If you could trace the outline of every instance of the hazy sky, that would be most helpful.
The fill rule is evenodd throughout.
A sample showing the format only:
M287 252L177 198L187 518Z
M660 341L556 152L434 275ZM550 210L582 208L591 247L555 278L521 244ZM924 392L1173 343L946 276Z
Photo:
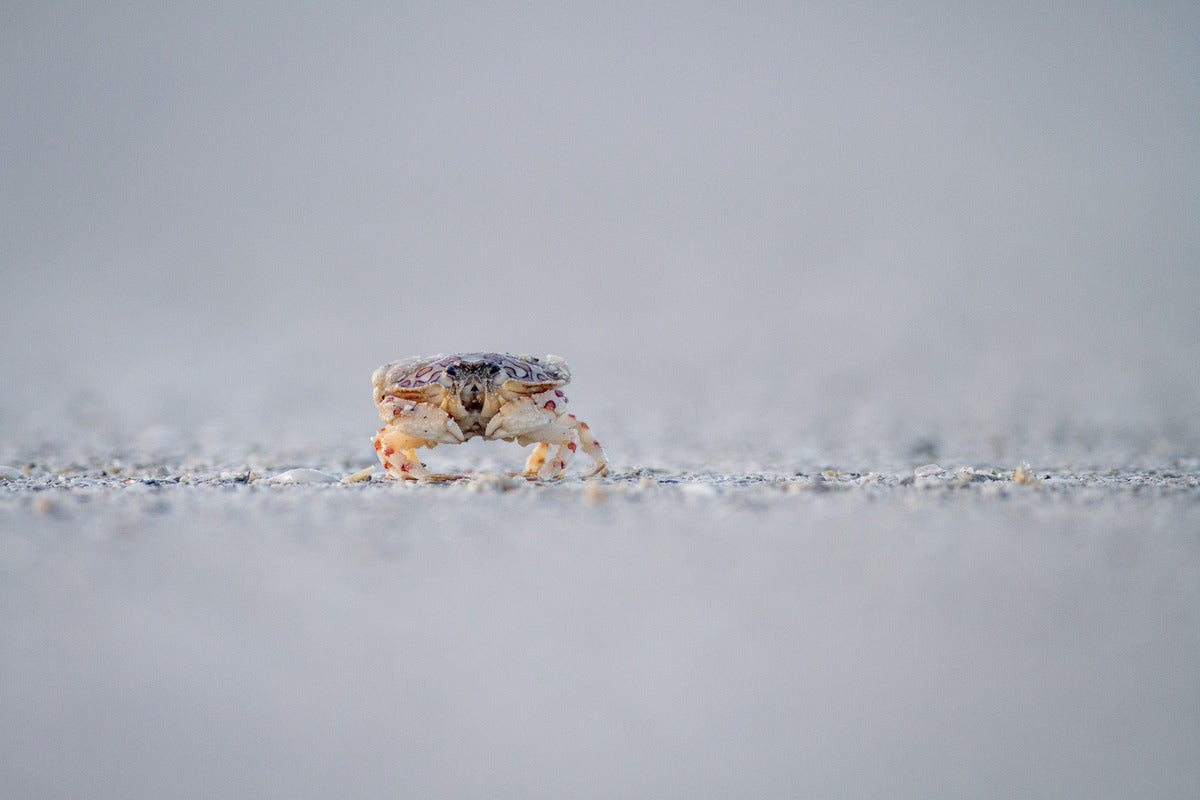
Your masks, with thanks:
M1040 385L1048 396L1137 398L1200 389L1200 8L1194 3L956 3L358 4L8 4L0 10L0 144L8 155L0 175L0 331L12 352L1 372L16 387L5 402L11 419L62 400L66 375L105 402L152 416L194 402L193 413L231 414L231 389L273 397L286 389L319 405L369 397L365 379L379 362L411 354L474 348L566 354L586 387L638 384L663 403L694 394L718 363L722 397L771 380L791 393L930 398L987 395L997 373L1022 384L1000 403ZM1084 410L1101 419L1118 413L1100 405ZM664 387L661 362L680 370ZM1055 384L1073 370L1080 385Z

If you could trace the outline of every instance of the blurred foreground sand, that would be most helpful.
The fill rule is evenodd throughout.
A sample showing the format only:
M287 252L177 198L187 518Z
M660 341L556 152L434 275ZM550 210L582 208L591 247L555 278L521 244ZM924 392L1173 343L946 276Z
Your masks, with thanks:
M704 473L643 469L593 481L528 484L485 473L458 484L278 483L285 465L246 472L158 465L44 473L0 483L0 748L5 754L2 793L11 797L402 796L476 797L995 796L1186 797L1200 788L1200 687L1200 464L1183 469L1097 473L1000 471L923 469L881 474Z

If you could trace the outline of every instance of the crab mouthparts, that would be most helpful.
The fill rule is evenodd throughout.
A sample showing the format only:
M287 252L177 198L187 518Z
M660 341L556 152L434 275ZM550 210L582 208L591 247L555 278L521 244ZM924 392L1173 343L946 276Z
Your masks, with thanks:
M464 408L469 412L477 413L482 411L486 397L486 390L482 382L476 380L472 380L463 385L459 393L460 400Z

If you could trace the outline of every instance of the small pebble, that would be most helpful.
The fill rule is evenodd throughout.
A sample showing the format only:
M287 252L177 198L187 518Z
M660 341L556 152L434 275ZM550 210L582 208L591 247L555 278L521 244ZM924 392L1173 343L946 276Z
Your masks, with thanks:
M957 487L966 486L970 484L987 480L985 476L979 474L969 467L965 466L959 468L950 484Z
M0 480L22 480L26 478L26 475L11 466L0 465Z
M1013 473L1013 482L1021 485L1034 486L1039 486L1041 481L1032 470L1029 464L1026 463L1019 466Z
M340 481L337 477L317 470L305 468L296 468L269 478L269 482L278 483L335 483Z
M945 470L939 465L935 463L931 463L915 468L914 473L915 477L920 478L932 477L944 474Z
M347 483L365 482L371 480L371 477L375 469L374 467L370 467L351 474L342 479L342 482Z

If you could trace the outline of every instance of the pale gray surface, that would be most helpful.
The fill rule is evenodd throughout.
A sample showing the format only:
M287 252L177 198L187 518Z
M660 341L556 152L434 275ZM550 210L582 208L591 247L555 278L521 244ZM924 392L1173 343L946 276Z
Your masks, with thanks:
M393 796L507 797L984 796L1189 797L1200 787L1200 685L1200 468L1189 473L1043 476L1039 487L1016 485L1004 472L926 477L775 476L620 475L589 491L578 482L502 491L479 484L420 487L386 483L283 486L200 471L149 479L145 474L41 476L1 485L0 600L4 608L0 689L6 797Z
M9 2L0 7L0 338L0 460L33 476L3 487L0 794L18 796L305 795L369 794L670 796L813 793L891 796L1193 796L1200 793L1196 550L1200 375L1200 10L1191 2L1047 8L1045 4L814 4L490 7L285 4L194 8ZM578 483L517 493L237 484L234 475L308 466L341 475L371 464L370 371L405 355L475 349L562 354L573 366L572 407L603 439L617 475L613 497L589 507ZM433 469L514 469L524 456L516 447L474 443L428 454ZM962 465L1003 476L1024 461L1056 477L1040 489L943 486ZM829 469L854 485L842 491L778 489ZM929 461L951 470L928 487L899 483ZM637 486L690 473L686 489ZM202 475L199 486L144 481Z

